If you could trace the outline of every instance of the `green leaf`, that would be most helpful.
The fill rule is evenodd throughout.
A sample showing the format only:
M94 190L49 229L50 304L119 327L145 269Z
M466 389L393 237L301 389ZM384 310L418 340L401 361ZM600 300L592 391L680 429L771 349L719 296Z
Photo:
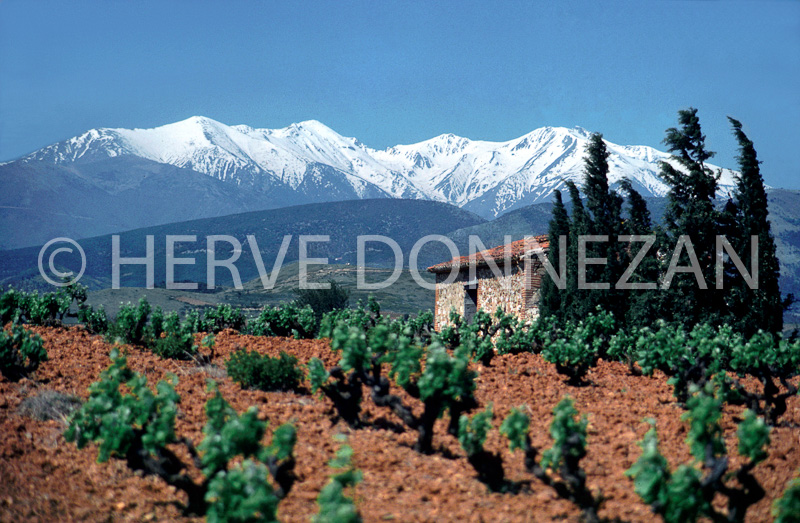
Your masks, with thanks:
M370 368L372 355L367 343L366 335L363 330L352 326L347 328L346 324L341 324L334 329L331 345L332 350L341 352L342 356L339 364L346 373L352 370L359 372L366 371Z
M277 515L278 499L268 481L268 471L264 465L250 460L245 460L240 464L236 465L229 470L217 473L209 483L205 499L209 504L206 516L208 523L222 522L277 522Z
M526 437L528 433L530 419L523 411L523 407L513 408L501 425L500 432L506 436L509 440L509 446L512 451L516 449L526 450Z
M353 487L362 480L361 472L352 468L351 459L353 451L349 445L343 445L336 451L336 457L328 464L333 468L345 470L332 476L329 482L320 492L317 498L317 503L319 507L319 513L311 519L315 523L353 523L360 522L361 518L352 499L344 495L344 488Z
M642 499L646 503L651 505L657 502L665 503L667 496L667 485L671 475L666 458L660 452L658 448L658 439L654 419L649 421L651 427L639 443L642 453L639 458L624 474L634 479L634 490Z
M477 413L471 418L466 415L462 415L459 420L458 439L462 447L469 457L482 451L488 433L492 427L491 421L493 416L492 407L492 403L489 403L483 411Z
M267 448L267 452L278 460L284 460L292 456L294 447L297 440L297 433L293 424L285 423L277 428L273 433L271 445Z
M773 505L773 514L775 517L775 523L800 523L800 478L795 478L789 482L786 489L781 497L776 500Z
M701 390L694 394L687 402L688 412L683 414L682 419L691 422L686 442L690 445L691 452L697 461L704 462L707 456L707 448L711 450L713 456L721 456L727 453L719 421L721 414L721 401L713 396L713 390Z
M315 357L311 359L307 365L308 371L308 375L311 387L312 394L314 394L326 384L330 376L329 372L325 368L324 363L319 358Z
M565 397L554 407L554 418L550 427L550 434L554 441L553 447L543 452L541 466L546 469L558 470L567 456L579 459L585 455L586 450L586 429L588 422L585 416L577 420L579 413L574 407L573 400L569 397Z
M739 424L737 434L739 442L738 450L739 454L750 459L754 463L758 463L764 460L768 455L767 451L770 441L770 429L761 417L757 417L755 413L748 409L745 413L743 421Z
M204 474L208 477L212 477L219 471L225 469L229 461L234 457L240 455L245 457L256 456L260 453L261 449L260 441L266 429L266 423L257 419L258 410L254 407L249 408L244 414L238 415L222 397L217 389L214 396L206 403L207 422L203 430L204 438L198 447L201 453L201 459Z

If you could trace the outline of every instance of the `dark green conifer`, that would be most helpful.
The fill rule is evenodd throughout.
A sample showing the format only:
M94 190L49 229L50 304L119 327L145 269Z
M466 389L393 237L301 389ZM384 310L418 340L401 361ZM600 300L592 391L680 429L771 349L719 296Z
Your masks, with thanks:
M664 142L682 169L677 169L665 161L661 163L661 177L670 186L665 221L666 243L658 247L665 253L664 270L665 272L680 236L688 236L694 248L702 275L705 290L693 274L679 273L673 278L669 290L662 296L671 307L663 311L666 318L691 326L701 321L712 321L717 316L723 303L722 293L714 289L715 273L715 244L718 220L718 213L714 205L718 177L704 163L715 154L705 148L705 137L702 133L696 108L679 111L679 128L668 128ZM681 254L679 266L688 266L690 262L685 248Z
M661 292L656 289L629 289L625 291L624 300L627 305L625 312L624 323L630 327L638 327L649 326L659 317L662 306L661 301ZM628 204L627 217L623 224L624 234L632 236L658 236L653 226L650 213L645 199L632 186L628 179L621 181L620 188L628 195L627 200ZM659 272L659 263L656 254L656 246L652 245L626 282L633 284L658 284ZM640 251L647 248L645 242L633 242L626 244L621 244L624 248L623 257L626 268L632 266L633 261Z
M554 269L560 274L561 268L559 264L560 252L559 239L562 235L568 237L570 230L569 217L562 200L562 193L558 190L554 190L555 201L548 233L550 245L547 256ZM554 316L560 319L564 318L564 311L567 306L565 291L559 290L549 275L545 274L542 280L540 300L540 315L545 316Z
M589 234L591 222L581 199L580 191L572 181L567 181L566 183L570 196L572 207L570 225L570 233L568 239L567 266L566 291L568 305L565 309L565 318L574 321L579 321L594 309L588 301L588 291L578 288L578 238Z
M587 243L587 258L597 258L606 260L606 265L587 265L587 282L609 283L609 290L591 290L584 293L586 311L594 310L598 304L619 319L624 317L627 304L624 299L624 294L613 288L624 271L623 247L618 241L622 223L621 214L623 199L616 191L610 189L608 177L609 172L608 159L609 155L601 133L593 133L586 149L583 190L586 195L586 211L585 218L588 234L608 237L608 242Z
M737 275L733 280L731 291L733 291L730 302L731 317L739 320L739 329L746 334L751 334L760 329L778 334L783 329L783 313L785 305L781 297L779 287L780 269L776 253L776 246L772 235L768 218L768 202L754 144L744 133L740 122L728 117L739 145L738 161L740 173L738 177L734 195L735 207L729 212L735 217L736 235L729 240L751 273L750 246L751 236L758 236L758 289L750 289L742 277ZM725 280L726 288L731 284Z

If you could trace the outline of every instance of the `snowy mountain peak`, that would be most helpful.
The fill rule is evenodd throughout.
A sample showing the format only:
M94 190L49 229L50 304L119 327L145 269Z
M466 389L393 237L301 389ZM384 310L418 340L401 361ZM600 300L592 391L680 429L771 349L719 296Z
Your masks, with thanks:
M334 131L322 123L316 120L307 120L292 124L290 125L295 127L307 129L316 132L332 132Z
M187 124L212 125L224 125L217 121L205 116L200 115L196 115L188 118L182 121L176 122L176 124L187 123Z
M574 126L569 130L573 133L586 138L590 137L591 133L591 132L582 127L578 126Z
M223 124L210 118L202 116L193 116L184 120L158 127L151 130L160 130L180 135L181 133L190 134L195 134L205 132L212 132L225 133L227 129L233 129ZM134 129L135 132L150 131L147 129ZM126 132L126 129L113 129L116 131Z
M229 126L205 116L193 116L184 120L150 129L95 129L32 153L18 161L81 165L109 158L135 157L193 170L251 191L274 191L278 187L319 200L372 197L376 196L435 200L449 202L488 217L493 217L518 207L549 200L552 192L571 180L580 185L583 177L583 158L591 133L580 127L543 127L506 142L477 141L447 133L415 144L394 146L383 150L370 149L354 138L344 137L317 120L305 120L280 129L259 129L244 125ZM610 178L613 184L627 177L644 196L664 196L668 189L658 176L660 161L670 161L670 155L647 146L624 146L605 141L609 152ZM733 183L733 171L723 170L719 194L727 194Z

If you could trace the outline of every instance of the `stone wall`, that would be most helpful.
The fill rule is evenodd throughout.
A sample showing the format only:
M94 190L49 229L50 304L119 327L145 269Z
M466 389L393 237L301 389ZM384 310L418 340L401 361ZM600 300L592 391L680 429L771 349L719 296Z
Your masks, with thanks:
M504 273L498 278L489 267L479 267L476 272L478 308L493 314L499 306L507 313L512 313L524 321L532 321L538 317L539 289L541 279L544 269L535 259L533 264L513 264L509 276ZM448 324L450 311L454 309L463 317L465 296L464 283L470 281L469 269L461 270L453 283L444 283L450 273L441 273L436 275L436 287L435 326L437 330ZM526 293L525 284L526 277L531 281Z

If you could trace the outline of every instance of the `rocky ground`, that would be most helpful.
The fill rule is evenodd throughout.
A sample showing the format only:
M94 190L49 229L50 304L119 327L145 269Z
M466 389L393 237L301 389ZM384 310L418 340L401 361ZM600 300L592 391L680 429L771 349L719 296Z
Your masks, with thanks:
M178 376L181 400L176 432L200 442L208 380L216 379L225 398L240 412L253 404L270 423L268 431L289 420L298 428L296 452L298 480L278 510L281 521L307 521L318 511L314 500L331 472L327 465L339 444L332 436L343 433L354 450L353 464L363 472L363 482L355 488L356 505L366 521L580 521L580 511L524 470L522 452L510 453L506 440L494 429L486 442L487 450L501 452L508 479L525 485L519 494L492 493L479 481L456 440L446 433L447 417L437 423L434 455L420 455L412 449L417 434L404 429L390 411L374 406L368 398L364 400L366 427L354 431L342 422L334 423L331 403L306 393L272 393L244 390L224 375L224 362L228 354L241 346L274 356L283 349L304 363L316 355L332 366L338 360L324 340L298 340L243 336L229 330L219 334L210 365L160 359L148 352L127 347L129 367L146 374L151 386L171 372ZM98 336L89 336L79 327L33 329L43 337L50 358L29 378L14 383L0 377L0 521L160 521L181 519L182 495L157 478L137 476L118 460L96 464L97 452L93 446L80 450L63 439L64 418L41 422L33 417L43 409L32 400L53 391L86 399L88 387L108 365L111 346ZM627 521L652 521L654 516L633 491L633 483L623 473L640 455L636 443L648 429L645 418L655 418L663 452L673 467L690 459L686 443L686 425L663 375L650 378L630 375L625 365L604 361L589 373L590 386L571 387L538 355L526 354L495 357L491 367L475 366L480 373L476 395L481 407L493 401L495 429L513 406L528 405L533 444L543 449L552 444L548 431L554 405L567 394L574 398L577 409L589 416L588 454L583 463L590 488L606 497L600 516ZM769 458L754 471L768 496L748 512L748 521L771 521L771 505L800 466L800 398L794 397L782 425L772 430ZM737 465L735 428L742 409L726 405L722 423L733 466Z

